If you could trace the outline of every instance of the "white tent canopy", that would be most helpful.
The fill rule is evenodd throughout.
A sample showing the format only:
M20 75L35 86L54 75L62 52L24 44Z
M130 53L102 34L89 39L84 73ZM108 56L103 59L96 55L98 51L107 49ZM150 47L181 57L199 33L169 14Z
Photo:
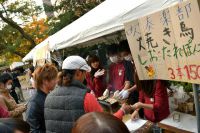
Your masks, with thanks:
M49 40L49 47L51 51L56 50L74 46L77 45L84 45L90 41L92 41L92 43L96 43L98 42L100 37L107 35L108 35L115 32L124 30L124 23L128 21L133 20L148 14L155 12L172 4L173 3L177 2L179 0L107 0L83 16L64 28L48 38ZM27 61L25 57L23 61ZM38 45L42 45L42 42L41 44Z
M61 49L74 46L75 45L79 44L110 34L114 32L119 31L124 29L124 22L132 20L148 14L162 9L165 6L172 3L178 0L107 0L101 4L71 24L61 30L52 36L50 40L50 49L53 50Z
M13 70L15 69L23 66L27 64L26 63L20 62L14 62L10 65L10 69Z

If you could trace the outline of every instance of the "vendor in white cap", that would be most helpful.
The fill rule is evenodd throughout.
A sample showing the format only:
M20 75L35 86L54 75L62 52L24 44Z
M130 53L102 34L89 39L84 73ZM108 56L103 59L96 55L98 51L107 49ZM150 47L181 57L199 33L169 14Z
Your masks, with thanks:
M65 79L66 80L64 86L54 90L54 91L47 96L45 104L45 113L46 131L49 132L70 133L73 126L73 125L78 118L86 113L91 112L103 112L103 110L99 103L97 101L94 95L90 94L89 91L83 83L87 71L88 73L91 69L83 58L79 56L70 56L64 60L62 68L63 70L63 79ZM130 111L130 107L129 106L124 104L120 110L117 113L113 114L121 120L124 114Z

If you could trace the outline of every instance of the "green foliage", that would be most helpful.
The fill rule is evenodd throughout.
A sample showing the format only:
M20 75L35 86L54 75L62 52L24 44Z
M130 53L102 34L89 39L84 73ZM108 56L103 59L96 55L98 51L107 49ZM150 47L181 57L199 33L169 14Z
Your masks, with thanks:
M46 12L54 12L59 15L56 16L58 17L50 18L44 23L42 23L37 26L35 19L43 11L41 7L36 5L35 1L31 0L27 1L21 0L15 0L11 2L10 0L0 0L0 15L4 15L2 16L9 21L13 22L17 24L17 26L22 27L23 32L28 33L30 37L34 40L36 44L40 43L43 40L49 35L51 35L57 32L83 15L96 6L102 2L92 0L88 1L84 0L79 1L75 0L62 0L58 3L52 6L45 5L44 7ZM23 57L30 51L33 46L29 40L22 35L19 29L5 21L0 20L2 25L4 26L0 31L0 56L1 58L0 63L4 65L9 63L13 61L19 61ZM75 53L80 52L78 49L74 49ZM31 22L34 25L30 25ZM45 25L42 27L41 29L41 25ZM85 50L88 51L87 47ZM17 20L17 23L14 21Z
M49 7L47 6L45 7L50 9L47 11L53 11L60 15L57 16L59 17L53 18L50 19L52 20L49 20L49 25L50 29L49 31L49 35L51 35L57 32L77 19L92 9L96 6L101 3L94 0L92 2L88 2L84 0L80 1L74 0L61 0L59 4L57 2L53 7Z
M42 8L40 6L36 6L36 5L35 1L31 0L27 1L21 0L17 0L13 2L11 2L8 0L1 0L0 3L1 4L0 8L0 12L4 14L4 16L8 19L17 20L21 22L23 23L21 24L27 24L25 23L30 22L32 21L32 17L34 16L38 16L42 12Z
M51 22L49 26L50 26L49 33L49 35L53 35L54 34L63 28L67 25L71 23L78 18L74 15L74 12L70 11L72 12L67 12L63 14L59 15L59 18L55 18L54 20L51 20Z
M1 30L0 31L0 52L0 56L3 55L5 56L8 53L10 53L9 56L13 56L14 57L18 56L20 58L24 57L31 49L31 47L30 42L23 38L21 34L15 29L10 26L11 25L7 25ZM24 30L25 31L30 34L31 37L34 38L35 42L38 44L42 41L47 37L47 30L48 28L43 19L39 21L35 21L31 23L23 28Z
M0 39L1 41L0 42L1 50L0 48L0 53L4 52L5 49L9 49L9 47L13 46L13 47L17 45L17 42L14 42L17 40L15 40L16 38L15 37L19 36L19 33L13 28L8 25L7 25L1 30L0 31L0 36L1 34Z
M0 0L0 14L3 21L1 21L1 25L4 28L0 29L0 56L5 59L0 61L4 63L2 64L7 64L13 61L21 61L21 57L22 58L30 51L33 46L37 43L37 44L46 38L47 32L46 28L45 23L42 22L45 20L36 21L36 16L42 12L42 8L40 6L36 6L36 5L35 1L31 0L27 1L21 0L16 0L12 1L8 0ZM31 38L35 43L34 43L30 42L30 40ZM42 34L39 33L42 32ZM19 31L21 30L22 32Z

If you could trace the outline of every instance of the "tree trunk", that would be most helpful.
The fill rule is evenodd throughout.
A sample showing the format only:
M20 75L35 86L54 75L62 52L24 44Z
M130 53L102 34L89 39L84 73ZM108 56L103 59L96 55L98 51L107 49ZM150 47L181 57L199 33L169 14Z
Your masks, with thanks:
M19 31L22 36L31 43L30 49L31 47L31 49L35 47L36 45L36 44L32 37L28 34L24 32L23 28L22 28L16 23L12 20L8 18L5 18L1 12L0 13L0 18L6 23L15 29Z
M51 18L54 17L54 12L48 9L53 8L53 6L51 0L41 0L43 1L43 5L45 12L45 13L47 17L47 18Z

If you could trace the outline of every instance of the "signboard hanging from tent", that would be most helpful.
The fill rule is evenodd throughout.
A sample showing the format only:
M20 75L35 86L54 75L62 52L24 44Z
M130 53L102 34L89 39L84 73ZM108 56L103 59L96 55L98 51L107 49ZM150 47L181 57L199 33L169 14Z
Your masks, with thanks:
M49 48L49 45L46 45L36 50L33 56L33 65L35 66L38 65L36 66L41 66L45 64L46 61L49 61L50 63L51 60Z
M198 4L196 0L188 0L177 4L173 6L150 15L143 17L137 20L132 21L125 24L125 31L134 60L139 78L142 80L159 79L180 81L194 83L200 83L200 59L199 61L200 53L200 26L199 24L200 20L200 16Z

